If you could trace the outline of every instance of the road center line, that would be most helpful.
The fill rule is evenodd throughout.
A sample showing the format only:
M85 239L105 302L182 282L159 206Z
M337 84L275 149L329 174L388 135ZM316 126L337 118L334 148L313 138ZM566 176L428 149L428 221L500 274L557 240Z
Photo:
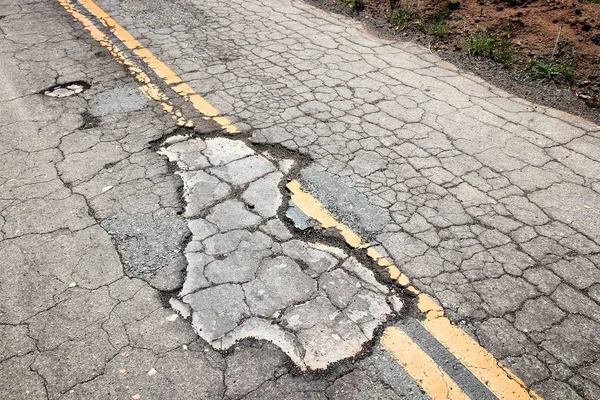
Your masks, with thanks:
M468 400L469 398L441 367L437 365L433 359L414 342L405 332L398 328L392 327L386 329L381 338L381 344L404 369L410 375L415 379L431 399L436 400Z
M428 318L421 322L424 328L428 331L462 363L468 369L500 399L510 400L533 399L541 399L535 392L526 390L524 383L483 348L471 337L447 318Z
M470 398L480 400L498 400L498 398L470 371L429 332L423 326L417 319L409 318L401 321L396 326L402 330L435 361L438 366L448 374L461 388Z
M146 48L95 3L91 0L58 0L61 4L66 3L77 3L81 5L103 25L109 29L125 46L141 59L143 63L157 75L172 90L188 102L207 119L210 119L222 127L228 133L238 133L239 131L234 125L206 100L198 94L173 71L165 64L155 57L151 51ZM66 10L73 14L69 9Z
M155 72L171 89L177 93L185 100L191 103L194 108L201 113L208 119L211 119L221 126L224 130L230 133L238 133L237 128L225 117L221 116L218 110L197 93L165 64L158 59L128 32L91 0L75 0L82 4L83 6L114 33L123 43L127 47L135 54L143 60L147 66Z
M89 18L84 15L72 4L70 0L57 0L76 20L78 20L96 41L106 48L116 61L125 66L138 82L140 90L150 99L156 101L160 104L164 111L171 115L176 120L178 125L191 127L195 124L190 120L185 119L181 111L173 106L166 95L156 84L152 83L151 79L145 72L120 50L116 43L109 39Z
M325 228L333 228L338 230L351 247L365 249L368 255L380 266L386 269L390 276L398 284L416 296L418 309L425 314L425 319L422 323L425 329L429 332L498 398L504 400L541 399L535 392L528 390L524 383L460 328L455 325L444 315L443 310L428 294L421 292L410 284L409 278L400 271L391 261L387 259L368 243L363 241L360 236L339 221L316 199L302 188L301 184L297 181L291 181L287 186L291 193L291 198L295 205L309 217L316 220ZM402 352L401 347L393 351ZM418 375L412 377L418 381Z

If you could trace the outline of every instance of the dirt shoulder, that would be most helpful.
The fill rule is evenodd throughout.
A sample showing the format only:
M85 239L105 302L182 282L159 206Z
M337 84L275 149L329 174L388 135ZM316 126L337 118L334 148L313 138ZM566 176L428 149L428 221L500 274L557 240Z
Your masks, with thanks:
M478 0L304 0L311 4L327 10L347 15L359 20L376 35L421 43L445 59L480 76L499 87L533 102L556 108L600 123L600 0Z

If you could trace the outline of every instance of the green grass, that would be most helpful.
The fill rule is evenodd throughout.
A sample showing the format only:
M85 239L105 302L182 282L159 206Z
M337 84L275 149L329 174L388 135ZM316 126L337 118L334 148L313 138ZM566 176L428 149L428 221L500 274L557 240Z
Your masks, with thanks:
M443 37L447 36L449 30L448 23L446 15L437 15L432 21L430 27L430 31L432 35L439 37Z
M491 35L486 31L484 31L468 37L467 44L467 50L470 56L487 57L492 58L494 51L496 43L498 39L496 36Z
M407 28L411 23L415 14L414 10L410 7L406 6L401 7L393 10L390 17L390 22L400 27L402 30Z
M573 67L567 64L561 63L555 60L551 60L546 62L536 59L532 59L529 68L530 73L537 79L544 80L561 80L569 82L572 81L573 75Z
M390 16L390 22L403 30L407 28L411 25L424 32L426 31L426 26L429 33L438 37L443 37L447 35L449 29L447 19L447 15L440 14L431 19L431 20L427 25L419 18L415 8L409 4L405 4L393 10Z
M353 10L355 11L359 11L363 9L364 7L364 0L342 0L342 2L345 6L349 7Z
M504 67L507 67L515 61L517 57L511 42L508 38L504 38L493 35L486 31L485 31L469 36L467 42L467 50L470 56L477 57L484 57L492 59L503 64Z
M596 4L600 4L600 0L590 0L590 2Z
M504 67L508 67L511 63L517 59L516 54L512 44L508 38L502 38L497 40L495 44L495 48L493 54L493 58L497 61L502 63Z

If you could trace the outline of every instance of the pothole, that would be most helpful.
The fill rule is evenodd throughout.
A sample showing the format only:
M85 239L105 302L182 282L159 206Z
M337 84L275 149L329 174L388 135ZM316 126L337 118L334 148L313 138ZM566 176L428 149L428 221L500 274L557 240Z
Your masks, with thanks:
M58 97L56 98L74 96L77 94L82 93L90 88L90 84L86 82L82 81L74 81L72 82L62 83L59 85L55 85L47 89L40 92L49 97Z
M296 237L280 219L288 207L280 190L294 164L270 151L257 151L241 141L222 138L192 138L177 136L166 140L158 151L172 162L184 183L183 194L186 205L184 216L192 235L185 249L187 269L182 289L169 304L185 318L191 318L192 325L199 336L217 350L227 350L242 340L252 338L270 341L282 349L300 370L323 370L335 363L358 356L375 338L382 326L397 317L404 307L402 299L391 289L379 282L373 272L345 248L328 244L326 240L311 240L303 235ZM302 214L298 208L294 223L309 226L311 222L302 218Z
M59 98L68 97L79 94L86 90L90 88L89 84L83 81L75 81L66 83L53 86L43 91L43 94L50 97Z

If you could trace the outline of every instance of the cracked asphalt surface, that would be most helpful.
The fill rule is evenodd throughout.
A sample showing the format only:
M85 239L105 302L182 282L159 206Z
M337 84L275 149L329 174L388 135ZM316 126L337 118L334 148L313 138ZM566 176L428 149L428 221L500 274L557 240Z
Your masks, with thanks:
M275 167L284 160L270 162L268 153L258 154L242 142L223 138L191 139L181 136L169 138L170 144L159 151L179 166L184 187L185 213L192 236L186 248L187 273L178 299L173 299L180 307L182 316L192 316L192 324L199 336L219 350L229 349L238 341L245 338L263 339L277 344L300 369L326 369L330 364L357 355L366 343L374 338L375 331L396 312L402 310L402 300L378 281L373 272L339 248L295 239L276 212L284 205L280 187L284 174Z
M5 399L269 399L416 399L430 397L377 340L384 325L411 326L411 300L373 273L373 266L330 232L301 231L285 216L288 205L285 181L296 178L338 219L377 247L421 290L437 300L446 314L544 399L598 399L600 393L600 127L590 122L518 99L445 62L421 47L378 39L364 32L357 23L293 0L212 1L182 0L152 2L104 0L96 2L242 132L228 137L214 121L202 119L184 103L176 105L199 121L194 129L185 129L139 91L139 83L54 0L0 0L0 253L0 398ZM477 388L466 392L472 398L488 398Z

